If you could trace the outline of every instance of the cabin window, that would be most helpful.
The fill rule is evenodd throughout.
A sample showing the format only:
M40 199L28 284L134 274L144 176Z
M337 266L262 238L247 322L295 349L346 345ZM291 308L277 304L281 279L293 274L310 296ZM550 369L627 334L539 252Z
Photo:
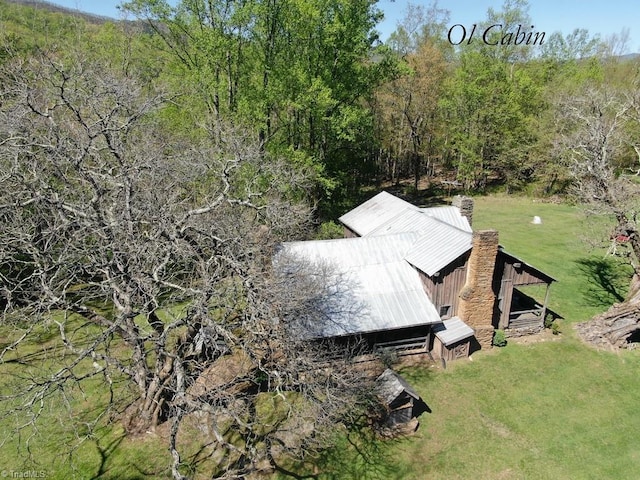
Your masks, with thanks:
M451 313L452 307L451 305L443 305L439 307L439 312L441 319L446 319L451 317Z

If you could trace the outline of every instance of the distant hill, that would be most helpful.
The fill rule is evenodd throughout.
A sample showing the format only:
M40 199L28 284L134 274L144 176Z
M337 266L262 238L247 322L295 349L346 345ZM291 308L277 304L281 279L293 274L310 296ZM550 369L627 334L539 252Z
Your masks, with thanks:
M8 3L26 6L41 9L52 12L70 15L81 18L91 24L100 25L109 22L139 23L137 21L125 20L121 20L110 17L97 15L79 10L65 7L54 4L44 0L0 0L0 5L3 3ZM616 57L622 61L634 61L640 59L640 53L630 53Z
M74 9L64 7L42 0L3 0L7 3L21 5L41 9L52 12L65 14L75 16L81 18L89 23L99 25L109 22L117 22L120 20L109 17L97 15Z
M629 61L636 60L640 58L640 53L629 53L631 54L627 54L617 57L621 60L625 61Z

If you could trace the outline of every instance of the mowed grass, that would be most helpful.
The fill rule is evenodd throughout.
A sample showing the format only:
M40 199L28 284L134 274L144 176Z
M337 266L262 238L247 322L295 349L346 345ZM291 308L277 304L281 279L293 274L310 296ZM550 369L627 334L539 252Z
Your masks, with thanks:
M370 467L364 466L353 449L344 448L336 457L353 455L353 465L360 465L359 473L327 474L326 478L451 479L637 479L640 471L640 418L637 414L640 392L637 378L640 367L639 351L599 352L582 343L575 335L573 325L603 311L619 296L623 296L629 272L612 258L605 256L610 221L606 218L586 220L579 208L569 205L544 203L528 198L494 196L475 199L474 229L494 228L500 231L500 240L505 249L557 279L551 288L550 307L561 316L561 335L547 335L539 342L519 343L511 339L506 347L473 354L472 360L450 363L447 369L418 367L405 368L400 371L417 390L433 411L421 416L421 425L415 435L399 440L378 442L368 450L385 454L367 456ZM604 249L592 248L590 240L597 240L605 232ZM542 224L531 224L534 215L541 216Z
M609 228L608 218L586 221L578 208L569 205L542 203L529 198L496 196L475 198L474 228L496 228L505 249L559 280L551 288L550 307L564 318L560 321L562 334L538 343L518 344L513 340L504 348L475 353L472 360L450 364L448 368L414 367L400 370L433 410L421 417L421 426L415 435L404 439L383 441L342 436L340 446L318 460L319 479L636 479L640 470L640 418L637 414L640 392L636 379L640 365L639 351L599 352L579 342L573 331L573 325L605 310L618 297L623 296L626 271L602 250L592 249L586 240L596 240ZM33 454L36 463L25 463L17 452L18 439L8 432L13 423L0 419L0 431L7 440L0 448L0 470L44 470L49 478L80 478L123 479L168 478L166 445L155 435L127 439L115 422L84 442L74 456L76 470L68 466L68 449L74 433L56 434L70 423L62 403L54 403L46 413ZM0 365L0 391L7 394L15 378L7 373L19 374L23 366L13 363ZM85 392L87 408L98 395L99 385ZM532 225L533 215L542 217L542 225Z
M14 399L10 397L24 388L30 378L46 377L72 361L74 357L64 351L57 336L57 327L53 324L40 326L36 331L39 344L23 343L8 352L0 366L0 473L7 478L43 478L60 480L97 478L105 480L135 480L149 478L171 478L168 467L170 459L166 444L154 433L133 438L127 437L118 422L108 415L99 420L91 431L88 427L105 409L108 399L108 387L105 379L101 376L82 382L82 389L70 383L65 390L53 390L43 403L36 402L32 408L23 408L30 395ZM0 329L0 350L16 336L9 326ZM119 379L112 377L118 390L125 391ZM40 415L34 427L28 424L34 414ZM10 415L11 408L22 408L21 415ZM89 362L75 370L94 367Z
M621 264L618 259L606 254L609 246L609 237L613 224L607 217L586 217L581 208L572 205L547 203L532 198L501 195L475 198L473 229L495 229L499 231L501 245L509 252L555 278L558 282L551 285L550 308L562 316L567 324L586 320L603 311L626 294L630 269ZM533 216L540 216L541 224L532 224Z
M415 436L390 446L407 479L636 479L640 468L640 418L636 415L638 403L637 375L640 359L636 354L615 354L593 351L569 337L528 345L511 345L487 354L475 355L473 362L461 362L448 369L426 377L417 369L402 371L432 408L432 413L423 415L420 428Z

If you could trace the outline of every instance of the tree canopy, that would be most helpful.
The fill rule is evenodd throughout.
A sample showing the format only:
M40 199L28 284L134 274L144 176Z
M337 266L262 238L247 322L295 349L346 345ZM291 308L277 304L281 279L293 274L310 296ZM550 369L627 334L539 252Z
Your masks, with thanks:
M67 407L72 425L60 442L70 449L116 419L129 435L164 428L171 456L170 472L177 480L204 470L209 477L238 478L287 460L303 459L329 445L335 424L348 424L368 407L369 378L351 364L352 350L309 340L299 329L320 319L346 285L328 267L277 257L279 242L317 236L316 226L347 211L368 189L406 185L408 194L447 196L441 182L472 194L495 188L561 196L616 218L614 237L628 242L636 274L640 252L637 221L639 139L638 61L617 58L625 44L625 32L606 40L579 29L567 35L549 32L542 45L452 44L447 37L449 12L437 4L412 7L389 39L380 39L376 27L382 16L375 0L131 0L122 5L135 21L98 23L0 0L0 308L0 362L22 362L9 394L1 392L3 419L11 415L29 445L49 404ZM479 27L500 24L505 30L532 24L526 0L507 0L500 9L490 9ZM637 314L637 288L623 310L625 322ZM188 454L193 430L201 433L200 453ZM335 224L324 224L320 235L335 234ZM85 391L100 392L85 404Z

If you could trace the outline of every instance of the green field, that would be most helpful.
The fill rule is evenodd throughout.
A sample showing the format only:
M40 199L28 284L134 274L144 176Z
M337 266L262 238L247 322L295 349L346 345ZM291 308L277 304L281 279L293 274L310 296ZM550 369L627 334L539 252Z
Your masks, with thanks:
M433 411L422 415L420 428L413 437L361 446L359 455L346 443L327 463L327 478L454 479L636 479L640 470L640 419L636 414L640 389L636 381L640 360L639 351L599 352L583 344L576 337L572 325L602 311L618 296L623 296L629 272L605 254L607 248L594 248L591 242L608 229L606 218L586 220L578 208L567 205L537 202L529 198L495 196L475 199L474 229L494 228L499 230L501 242L505 249L557 279L551 289L550 307L561 316L559 336L548 334L539 342L519 343L512 340L506 347L473 354L472 360L449 364L448 369L414 367L401 370ZM542 225L531 224L534 214L542 218ZM346 468L340 472L331 467L332 463Z
M401 440L363 442L356 437L342 438L340 447L319 461L319 478L352 479L636 479L640 470L640 418L636 414L640 390L635 381L640 365L639 351L598 352L578 341L572 325L587 319L624 294L625 271L600 249L592 249L588 243L606 229L606 219L586 221L578 208L567 205L537 202L529 198L494 196L475 199L474 228L497 228L504 248L559 280L551 289L550 307L562 317L559 336L546 335L544 341L519 344L512 340L505 348L475 353L470 361L461 361L446 368L406 368L401 371L423 397L433 412L422 415L420 428L415 435ZM168 455L157 433L134 439L123 438L119 428L101 430L99 435L83 442L75 457L76 469L68 467L67 440L75 438L72 430L63 436L55 432L65 429L65 407L59 402L43 413L47 420L34 439L33 463L24 463L17 451L18 439L8 434L12 421L1 419L0 470L17 472L28 469L46 472L47 478L71 478L134 479L167 477ZM7 373L26 374L26 366L14 363L1 364L0 380L3 393L10 393L12 381L20 381ZM542 225L531 224L534 214L542 217ZM85 401L90 404L94 398L88 390Z

